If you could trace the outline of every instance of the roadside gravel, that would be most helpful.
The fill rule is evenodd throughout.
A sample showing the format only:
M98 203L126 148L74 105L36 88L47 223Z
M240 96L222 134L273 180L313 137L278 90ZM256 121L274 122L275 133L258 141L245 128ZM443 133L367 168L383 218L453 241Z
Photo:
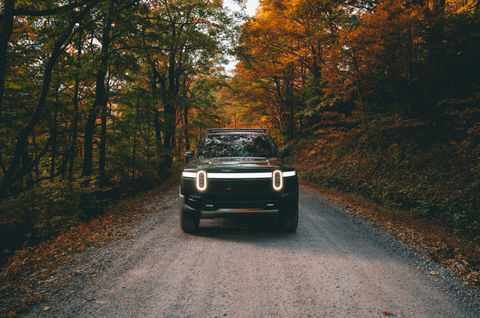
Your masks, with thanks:
M193 235L183 233L179 225L178 186L174 186L156 200L143 207L154 211L135 224L115 229L125 233L123 239L92 247L75 256L75 260L58 269L54 275L39 284L38 291L46 290L45 301L23 314L24 317L342 317L385 317L386 312L393 317L480 317L480 292L466 289L460 276L430 261L358 216L304 188L300 191L300 221L297 233L285 233L279 230L277 220L267 219L201 220L199 231Z

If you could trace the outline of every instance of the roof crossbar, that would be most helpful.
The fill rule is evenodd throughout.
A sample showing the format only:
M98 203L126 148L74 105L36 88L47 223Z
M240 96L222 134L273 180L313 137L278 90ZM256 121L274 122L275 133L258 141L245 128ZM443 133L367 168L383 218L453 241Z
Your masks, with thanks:
M229 132L241 131L250 132L259 132L266 133L267 129L268 128L209 128L206 130L210 133Z

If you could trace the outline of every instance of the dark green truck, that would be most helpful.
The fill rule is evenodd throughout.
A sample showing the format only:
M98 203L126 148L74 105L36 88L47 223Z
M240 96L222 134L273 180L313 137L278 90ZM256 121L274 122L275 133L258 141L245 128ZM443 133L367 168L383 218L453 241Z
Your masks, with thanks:
M295 169L281 160L288 154L286 150L279 152L271 136L263 129L209 129L198 149L198 153L195 158L193 150L187 151L184 156L195 159L185 166L181 176L180 193L180 213L182 230L188 233L198 229L200 219L239 217L250 215L273 217L278 217L281 228L287 231L295 231L298 223L298 181Z

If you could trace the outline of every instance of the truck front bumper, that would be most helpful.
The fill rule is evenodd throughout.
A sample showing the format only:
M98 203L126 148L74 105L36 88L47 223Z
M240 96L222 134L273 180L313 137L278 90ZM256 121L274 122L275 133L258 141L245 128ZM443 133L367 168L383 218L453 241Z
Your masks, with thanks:
M298 206L298 201L295 197L279 200L275 202L270 201L262 202L253 202L249 201L241 202L230 202L227 204L224 202L208 202L207 204L203 204L196 202L196 206L202 206L203 208L199 209L191 206L187 203L184 195L180 194L180 209L184 216L188 218L201 219L227 218L232 217L258 216L271 217L279 217L281 214L287 216L290 214L295 212Z

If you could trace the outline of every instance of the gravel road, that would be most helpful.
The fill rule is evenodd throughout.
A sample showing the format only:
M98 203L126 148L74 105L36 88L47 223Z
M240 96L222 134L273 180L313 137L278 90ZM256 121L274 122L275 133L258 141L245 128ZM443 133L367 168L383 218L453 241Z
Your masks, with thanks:
M296 233L284 233L278 229L278 221L270 219L201 220L199 231L193 235L182 233L179 224L178 188L173 187L148 206L156 211L128 229L132 236L119 242L110 242L101 248L95 247L78 254L75 261L58 270L58 277L69 277L67 285L55 293L47 292L46 300L26 313L26 317L352 317L385 317L387 313L392 317L480 317L480 294L464 288L460 277L430 261L341 207L304 188L300 190L300 222Z

